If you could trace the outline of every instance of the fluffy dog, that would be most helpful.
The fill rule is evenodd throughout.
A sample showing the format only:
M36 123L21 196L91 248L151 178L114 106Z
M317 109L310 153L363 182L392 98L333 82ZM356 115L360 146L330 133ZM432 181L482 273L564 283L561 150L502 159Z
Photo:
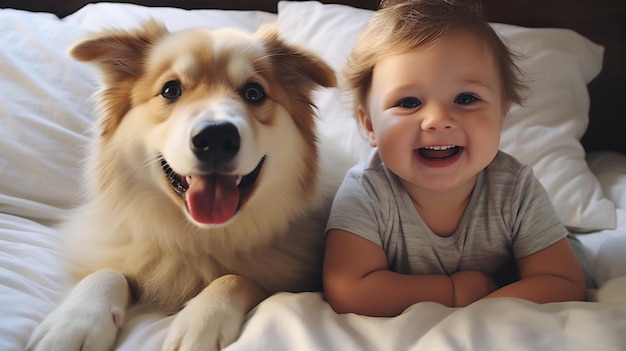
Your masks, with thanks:
M96 64L102 74L103 86L98 96L99 115L97 137L87 159L85 203L60 227L67 240L68 268L77 283L62 303L33 331L28 350L111 350L130 305L141 305L176 315L165 340L164 350L213 350L225 347L237 338L247 313L268 295L278 291L310 291L319 289L325 225L332 198L349 164L343 160L329 160L337 151L323 151L316 135L312 89L335 86L334 71L313 54L282 41L274 28L265 26L253 35L231 30L192 29L171 33L159 22L148 21L136 30L106 30L77 43L69 52L75 59Z

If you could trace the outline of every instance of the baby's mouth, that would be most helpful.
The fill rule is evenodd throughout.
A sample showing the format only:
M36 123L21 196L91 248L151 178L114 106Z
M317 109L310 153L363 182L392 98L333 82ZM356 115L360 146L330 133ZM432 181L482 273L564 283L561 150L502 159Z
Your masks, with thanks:
M434 161L443 160L448 158L453 157L460 153L464 148L459 146L454 146L448 145L450 146L429 146L418 149L419 155L425 159Z

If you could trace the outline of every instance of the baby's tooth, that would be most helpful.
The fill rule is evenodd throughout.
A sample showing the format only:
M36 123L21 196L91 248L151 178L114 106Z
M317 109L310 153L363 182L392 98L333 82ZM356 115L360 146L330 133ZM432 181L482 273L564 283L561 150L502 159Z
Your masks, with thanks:
M438 151L447 150L451 148L453 148L453 146L429 146L425 148L428 149Z

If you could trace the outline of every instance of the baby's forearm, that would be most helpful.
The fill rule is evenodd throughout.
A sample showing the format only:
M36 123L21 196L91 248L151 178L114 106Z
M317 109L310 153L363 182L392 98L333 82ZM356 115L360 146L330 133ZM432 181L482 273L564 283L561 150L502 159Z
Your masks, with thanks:
M525 299L537 303L543 303L565 301L580 301L585 300L585 288L576 283L563 277L551 275L538 275L525 278L501 288L486 296L486 298L505 297L513 297Z
M539 303L566 301L584 300L586 295L584 275L582 270L567 238L563 238L550 246L531 255L518 260L517 263L521 278L520 280L505 286L495 291L486 297L516 297Z
M325 290L326 298L335 311L339 313L354 313L372 316L396 316L408 307L417 302L428 301L437 302L450 307L453 302L453 287L451 278L445 275L405 275L386 270L381 270L370 273L355 281L343 279L337 279L333 281L332 277L328 277L325 281Z

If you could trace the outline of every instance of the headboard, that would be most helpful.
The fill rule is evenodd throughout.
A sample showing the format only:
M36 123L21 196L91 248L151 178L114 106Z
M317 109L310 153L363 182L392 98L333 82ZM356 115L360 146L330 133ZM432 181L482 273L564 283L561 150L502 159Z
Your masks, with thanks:
M489 21L532 27L559 27L572 29L606 48L602 72L589 85L591 100L590 123L582 142L587 151L603 150L615 150L626 154L626 109L622 105L626 88L626 3L622 0L482 0L484 10ZM196 8L253 9L276 12L277 1L265 0L139 0L135 1L120 1L150 6L172 6L189 9ZM34 11L52 12L62 17L75 11L90 1L82 0L50 1L40 0L0 0L0 7L16 8ZM377 9L378 0L338 0L321 2L345 4L368 9Z

